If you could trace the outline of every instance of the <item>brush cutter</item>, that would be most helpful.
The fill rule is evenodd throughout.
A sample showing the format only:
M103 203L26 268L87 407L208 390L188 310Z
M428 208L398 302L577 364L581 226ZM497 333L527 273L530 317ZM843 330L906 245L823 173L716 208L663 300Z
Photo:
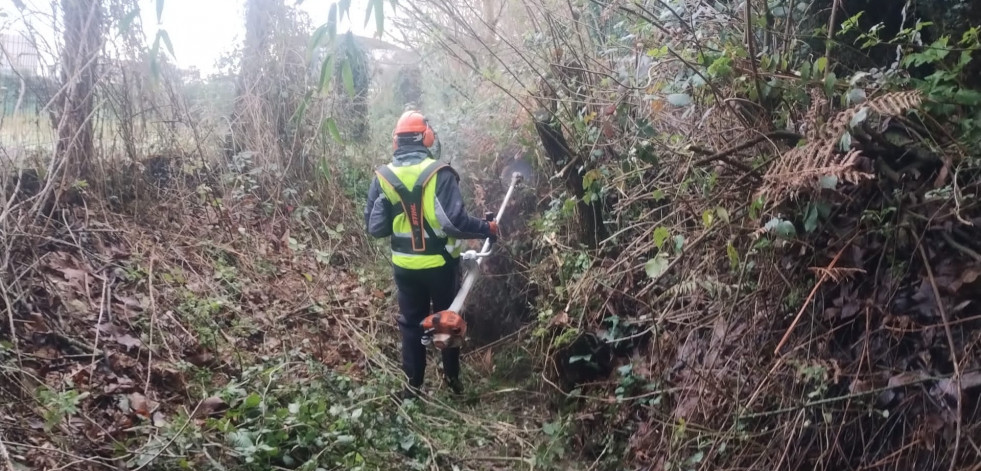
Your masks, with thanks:
M479 271L479 267L483 259L491 254L492 238L486 238L480 252L471 249L461 254L461 258L466 262L471 262L460 288L449 308L426 317L421 324L424 332L421 342L425 345L432 345L441 350L447 348L458 348L463 344L468 326L460 314L466 298L475 282ZM488 221L500 221L511 196L517 184L523 180L524 176L521 171L513 171L511 175L511 181L502 203L496 215L487 212L486 217Z

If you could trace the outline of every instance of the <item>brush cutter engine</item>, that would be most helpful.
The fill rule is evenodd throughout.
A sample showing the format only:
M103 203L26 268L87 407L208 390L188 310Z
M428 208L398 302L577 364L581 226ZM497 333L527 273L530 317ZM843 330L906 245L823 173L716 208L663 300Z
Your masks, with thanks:
M436 313L425 318L422 323L423 331L422 344L427 345L432 344L437 348L441 350L448 348L458 348L463 345L467 327L465 320L455 312L447 310Z

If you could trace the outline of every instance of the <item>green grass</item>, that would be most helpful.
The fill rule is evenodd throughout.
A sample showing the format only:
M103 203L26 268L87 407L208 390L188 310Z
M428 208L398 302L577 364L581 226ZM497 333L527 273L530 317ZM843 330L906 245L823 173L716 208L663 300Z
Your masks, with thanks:
M49 120L45 116L19 113L15 115L6 115L0 116L0 144L9 153L14 149L53 148L55 141L55 135Z

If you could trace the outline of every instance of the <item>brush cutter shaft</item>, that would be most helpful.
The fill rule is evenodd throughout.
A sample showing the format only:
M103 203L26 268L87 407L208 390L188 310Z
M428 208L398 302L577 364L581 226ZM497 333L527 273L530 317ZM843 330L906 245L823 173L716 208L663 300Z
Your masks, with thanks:
M461 285L460 289L450 306L447 310L457 313L460 313L466 298L475 281L479 271L478 268L484 257L491 253L491 238L487 238L484 242L481 252L475 254L476 264L472 269L468 270ZM499 222L503 216L510 198L516 185L522 178L520 173L515 172L512 176L510 185L497 214L495 221Z

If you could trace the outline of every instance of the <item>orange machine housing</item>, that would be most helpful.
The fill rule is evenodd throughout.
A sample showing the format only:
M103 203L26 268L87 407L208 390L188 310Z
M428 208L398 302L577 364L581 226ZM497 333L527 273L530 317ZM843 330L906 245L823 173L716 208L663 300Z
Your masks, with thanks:
M467 325L463 318L453 311L442 311L425 318L422 324L424 334L432 337L433 344L439 349L450 348L454 348L462 346L466 333Z

